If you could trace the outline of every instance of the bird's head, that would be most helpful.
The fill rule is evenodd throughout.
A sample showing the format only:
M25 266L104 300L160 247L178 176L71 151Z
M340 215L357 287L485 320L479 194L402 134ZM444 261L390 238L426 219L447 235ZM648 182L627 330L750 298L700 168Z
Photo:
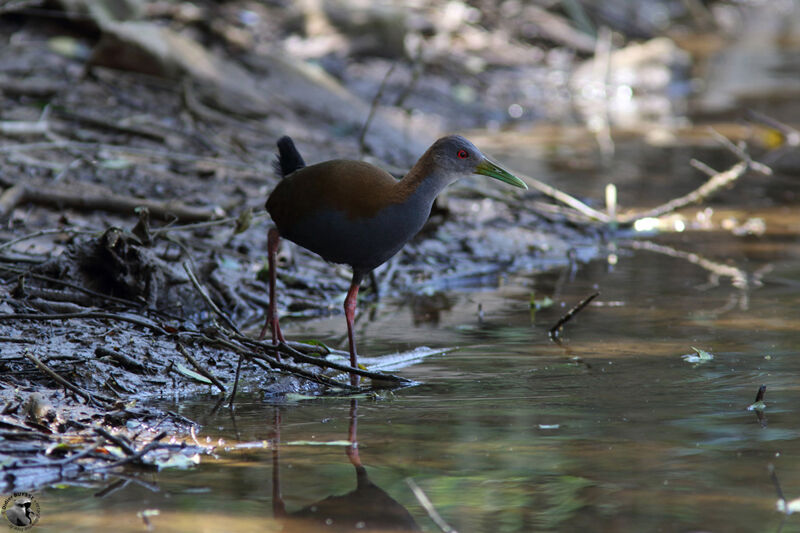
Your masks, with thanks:
M465 175L474 174L485 175L523 189L527 189L527 185L521 180L484 156L474 144L462 136L455 135L439 138L429 150L429 154L435 164L440 170L456 179Z

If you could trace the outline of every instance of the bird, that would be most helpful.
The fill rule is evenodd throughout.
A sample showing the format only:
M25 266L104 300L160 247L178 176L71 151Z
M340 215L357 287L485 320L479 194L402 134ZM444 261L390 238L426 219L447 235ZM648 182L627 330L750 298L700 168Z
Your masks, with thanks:
M266 208L274 224L268 232L269 306L265 323L259 338L263 339L267 330L271 330L273 346L285 341L280 329L277 312L275 291L276 277L276 254L282 237L317 254L329 262L349 265L352 270L352 279L344 304L351 367L358 368L354 328L357 295L362 279L377 267L390 259L412 238L418 233L428 219L434 200L443 189L458 179L473 174L484 175L523 189L528 189L523 181L487 158L472 142L459 135L449 135L436 140L424 153L403 178L398 180L386 171L370 163L358 160L334 159L307 166L291 138L285 135L277 141L278 153L274 168L281 179L267 198ZM359 375L350 373L350 384L358 387Z

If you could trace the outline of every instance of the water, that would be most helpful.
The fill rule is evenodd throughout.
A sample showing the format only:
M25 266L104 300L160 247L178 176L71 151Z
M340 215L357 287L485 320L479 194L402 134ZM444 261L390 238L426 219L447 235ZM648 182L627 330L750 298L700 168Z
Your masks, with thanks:
M359 455L369 479L396 509L405 509L423 530L438 531L404 480L413 478L448 524L460 531L776 531L784 517L775 510L777 495L767 469L773 465L788 499L800 496L800 433L797 338L800 297L798 243L793 238L735 238L721 233L660 238L754 272L771 266L760 287L736 288L725 278L711 285L708 271L683 259L618 247L616 266L602 259L569 272L508 276L497 289L445 295L437 312L390 301L377 311L375 322L361 322L362 348L371 353L424 340L432 345L458 345L462 348L401 372L423 383L378 400L331 399L290 402L243 397L234 416L223 409L212 415L211 399L198 399L171 407L205 425L200 436L234 442L270 440L280 431L279 457L269 448L223 453L191 470L136 475L152 488L133 483L103 498L94 497L102 482L90 487L50 488L41 492L42 530L65 531L105 530L142 531L136 512L152 508L161 512L151 520L161 531L318 531L322 527L274 517L277 486L289 515L333 495L346 495L356 488L356 471L344 444L356 412ZM598 288L602 294L564 328L562 346L550 341L546 332L566 308ZM342 327L340 316L304 327L334 342ZM335 522L358 524L366 503L341 503ZM693 365L680 358L694 346L714 353L713 361ZM763 383L767 385L765 417L746 409ZM531 314L530 293L554 298L556 306ZM790 515L782 531L800 531L800 519ZM483 321L477 319L477 302L483 303Z

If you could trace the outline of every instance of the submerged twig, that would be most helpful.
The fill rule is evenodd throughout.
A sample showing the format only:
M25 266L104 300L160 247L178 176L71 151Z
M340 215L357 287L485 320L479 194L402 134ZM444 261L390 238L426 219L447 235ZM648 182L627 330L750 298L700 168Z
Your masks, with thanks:
M600 295L599 291L596 291L585 298L572 308L564 315L559 320L548 332L551 339L554 339L559 336L559 330L580 311L584 308L595 298Z

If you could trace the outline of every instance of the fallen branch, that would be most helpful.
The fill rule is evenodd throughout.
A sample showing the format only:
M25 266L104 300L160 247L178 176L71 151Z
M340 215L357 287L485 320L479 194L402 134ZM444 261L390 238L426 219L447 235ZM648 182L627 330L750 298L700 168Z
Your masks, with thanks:
M87 312L48 314L24 313L0 314L0 321L13 320L42 320L46 321L53 320L82 319L89 319L93 318L98 319L115 320L127 322L150 329L157 333L164 335L169 335L163 328L143 318L104 312L89 311Z
M379 381L385 381L403 384L408 384L412 382L411 380L390 374L386 374L352 367L348 365L329 361L321 357L315 357L303 354L292 346L302 343L290 343L282 342L278 344L278 348L282 355L286 355L297 361L324 368L327 368L340 371L344 373L353 373L357 375ZM275 349L275 347L271 342L254 340L243 336L235 338L239 341L266 351ZM307 345L302 345L312 349L320 347ZM334 353L329 350L328 353Z
M59 209L68 208L83 210L96 210L128 214L134 214L137 207L146 207L154 218L169 219L175 218L185 221L205 221L217 218L220 214L218 210L193 207L176 202L163 202L147 199L122 196L98 187L78 189L73 185L70 189L54 187L52 183L35 185L28 183L21 183L8 188L0 197L0 219L10 216L13 209L23 204L30 203L54 207Z
M63 386L71 390L89 402L101 407L101 405L97 400L107 404L114 404L117 400L98 394L93 394L70 382L51 369L29 351L27 350L22 353L30 361L41 371Z

